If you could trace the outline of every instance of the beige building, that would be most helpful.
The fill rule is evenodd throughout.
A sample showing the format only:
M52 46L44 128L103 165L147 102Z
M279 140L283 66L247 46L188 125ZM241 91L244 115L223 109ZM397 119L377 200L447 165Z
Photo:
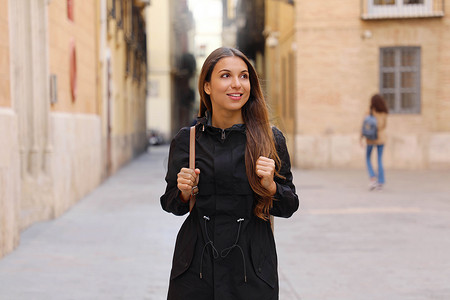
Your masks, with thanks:
M0 145L0 257L9 252L18 244L19 236L19 226L20 222L19 218L20 204L19 200L20 194L20 170L19 155L17 119L13 106L11 95L10 49L9 14L9 6L7 1L0 1L0 105Z
M272 56L274 51L280 52L272 62L272 76L280 82L273 87L272 98L282 102L275 106L289 136L292 131L296 137L289 141L295 144L295 165L304 168L364 168L364 149L358 144L363 116L368 109L370 97L375 93L382 93L387 100L390 111L388 118L387 139L384 156L385 167L393 169L427 169L450 168L450 17L444 13L444 7L450 7L450 0L427 0L411 1L379 0L341 1L337 2L297 0L295 4L295 25L288 25L291 12L285 10L290 1L267 1L267 29L266 43L269 47L267 54ZM291 77L295 77L296 98L295 105L289 100L292 94ZM271 50L270 38L276 38L278 45ZM291 43L291 32L295 32L295 43ZM291 58L289 53L295 49L296 58Z
M210 53L223 45L222 38L222 18L223 14L222 7L223 5L222 0L190 0L189 4L193 14L195 22L194 47L194 53L196 60L196 73L193 77L193 86L195 89L196 100L193 106L193 115L197 114L199 109L200 96L198 92L198 79L204 62Z
M170 34L171 30L170 13L170 1L162 0L156 0L146 10L148 20L147 25L147 31L152 38L147 40L148 54L148 78L149 86L147 106L147 129L154 130L161 134L167 139L171 136L171 100L172 96L171 65L171 51Z
M145 8L149 5L149 0L100 0L100 5L98 17L100 17L98 61L100 71L98 81L99 88L98 92L99 100L98 112L102 120L102 142L103 160L108 174L114 172L138 153L142 152L146 146L146 122L147 68L147 41Z
M296 56L295 25L295 7L290 1L265 0L265 22L264 35L266 39L265 48L265 72L264 85L266 89L267 100L271 109L272 122L281 129L286 137L291 160L295 161L296 154L295 147L296 117L295 103L296 103L296 69L295 60Z
M105 176L114 171L145 147L145 93L146 89L145 34L140 28L145 28L141 12L143 7L141 1L113 1L129 5L112 16L112 0L86 2L58 0L0 0L0 133L2 137L0 149L0 257L13 250L19 243L21 231L35 222L57 217L97 186ZM120 27L117 16L129 17L133 25ZM124 28L130 29L139 40L125 39ZM132 75L127 77L124 70L128 70ZM134 51L124 51L125 45ZM111 61L108 68L107 57Z
M147 97L147 129L164 138L167 143L182 127L190 125L194 118L193 106L195 99L196 88L194 79L196 66L194 54L194 26L192 13L189 8L187 0L155 0L146 10L148 20L147 29L152 38L148 40L149 66L148 78L149 86Z

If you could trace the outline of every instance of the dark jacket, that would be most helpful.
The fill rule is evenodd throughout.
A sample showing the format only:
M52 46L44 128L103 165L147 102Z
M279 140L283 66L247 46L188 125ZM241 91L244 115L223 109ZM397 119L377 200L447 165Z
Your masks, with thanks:
M200 168L199 189L194 208L183 224L177 236L171 272L168 299L225 300L240 299L247 300L256 299L261 300L278 299L278 290L277 257L274 239L270 224L254 215L254 194L248 182L245 169L245 148L246 142L245 125L240 124L224 130L212 127L204 120L196 126L196 168ZM188 203L183 203L179 197L180 193L177 187L177 175L182 167L188 167L189 155L189 128L182 128L171 142L166 180L167 186L165 193L160 200L163 209L176 215L183 215L189 212ZM280 174L286 178L275 178L277 189L271 214L280 217L289 217L298 209L299 203L292 180L289 157L284 136L277 128L273 128L277 151L282 163Z

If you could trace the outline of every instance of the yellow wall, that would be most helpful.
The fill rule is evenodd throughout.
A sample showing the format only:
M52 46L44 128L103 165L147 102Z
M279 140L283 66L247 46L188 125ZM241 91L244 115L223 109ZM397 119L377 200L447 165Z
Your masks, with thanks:
M25 6L27 1L15 1L0 0L0 138L0 227L0 257L13 250L20 241L20 231L37 222L58 217L100 184L101 180L145 149L145 102L146 74L140 82L124 75L123 36L106 37L104 24L100 17L107 1L74 1L74 22L67 20L67 0L31 1L32 6ZM111 49L111 59L113 63L113 108L112 143L107 143L102 126L106 121L103 102L106 90L102 75L104 70L104 61L100 59L100 46L104 49L106 43ZM73 36L76 42L77 58L77 99L72 103L69 79L70 40ZM49 113L48 73L58 75L58 100ZM109 165L104 164L111 151L113 156ZM139 66L145 74L145 62ZM106 144L112 144L108 152Z
M146 66L143 62L138 66L142 75L139 79L133 76L133 57L131 60L129 73L126 72L126 45L123 29L117 27L116 19L108 19L106 48L110 51L111 63L111 126L112 160L111 162L113 171L117 169L131 158L138 152L142 151L146 144ZM104 102L102 110L106 110L106 104ZM106 94L106 89L101 90Z
M97 101L97 59L96 38L97 40L96 15L98 12L96 5L96 1L73 1L74 5L74 21L69 20L67 16L67 0L54 0L49 2L48 8L49 28L49 58L50 64L49 69L50 73L56 74L58 82L58 102L51 107L52 111L81 113L90 114L98 114ZM77 95L76 100L72 102L70 83L70 42L73 37L75 40L77 64Z
M264 84L267 90L268 100L271 110L272 122L282 130L286 137L291 159L295 160L294 135L296 126L295 107L296 94L295 89L295 12L294 6L281 1L271 0L266 0L265 5L266 18L265 22L266 46L265 50L266 70L266 80ZM275 38L277 41L276 45L270 43L270 38Z
M9 52L9 37L8 14L8 1L0 1L0 65L0 106L9 107L11 106L10 83L10 75Z
M147 128L157 130L163 134L166 139L170 138L171 130L171 71L170 58L171 54L170 47L170 19L169 14L170 10L169 1L154 1L147 9L147 33L150 38L147 41L149 72L148 79L152 84L149 88L147 107Z

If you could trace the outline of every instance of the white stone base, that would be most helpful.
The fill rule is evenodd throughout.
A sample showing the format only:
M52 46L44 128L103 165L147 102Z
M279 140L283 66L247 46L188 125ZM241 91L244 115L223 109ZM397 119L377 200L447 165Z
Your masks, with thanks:
M19 222L20 200L20 170L18 144L17 117L13 110L10 109L0 108L0 198L0 258L13 250L19 244Z
M384 167L394 169L450 169L450 133L430 133L418 135L389 135L384 149L383 160ZM297 135L296 144L296 166L302 168L365 168L365 146L361 147L359 141L359 135L340 135L334 134L332 135L315 136L309 135ZM374 164L376 157L376 149L372 156Z
M450 169L450 133L437 133L432 136L429 141L429 147L427 152L428 156L428 161L430 168L437 169Z
M53 136L52 171L52 175L54 187L54 217L59 216L84 196L100 184L102 175L103 163L101 153L102 153L101 136L101 122L99 116L95 115L72 114L58 113L51 113L51 129Z

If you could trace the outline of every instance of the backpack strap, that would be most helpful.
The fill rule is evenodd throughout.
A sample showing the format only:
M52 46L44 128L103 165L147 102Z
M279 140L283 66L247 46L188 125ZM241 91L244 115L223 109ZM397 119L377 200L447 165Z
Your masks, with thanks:
M194 170L195 168L195 126L191 126L193 127L190 127L190 141L189 160L189 168ZM194 195L191 193L189 204L189 211L191 211L195 203L195 195Z

